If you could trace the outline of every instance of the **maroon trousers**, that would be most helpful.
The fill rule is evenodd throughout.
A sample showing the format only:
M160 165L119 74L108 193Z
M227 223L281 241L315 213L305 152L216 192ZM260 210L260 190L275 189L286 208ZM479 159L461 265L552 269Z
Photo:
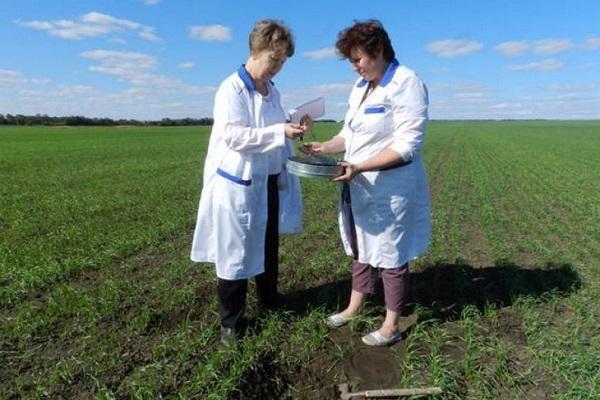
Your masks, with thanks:
M375 280L377 277L377 271L379 269L383 283L385 304L387 309L400 313L402 313L404 307L407 302L409 290L409 272L408 263L397 268L383 269L373 268L371 265L352 260L352 289L358 292L366 294L373 294L375 291Z
M373 294L375 291L375 280L377 277L377 271L380 271L383 282L385 303L387 309L395 312L402 313L404 307L407 302L409 291L409 272L408 263L394 268L384 269L382 268L378 269L373 267L369 264L361 263L357 261L359 255L357 242L356 231L351 205L350 189L348 184L344 184L342 188L342 212L344 224L350 231L350 243L354 256L352 263L352 289L358 292L366 294Z

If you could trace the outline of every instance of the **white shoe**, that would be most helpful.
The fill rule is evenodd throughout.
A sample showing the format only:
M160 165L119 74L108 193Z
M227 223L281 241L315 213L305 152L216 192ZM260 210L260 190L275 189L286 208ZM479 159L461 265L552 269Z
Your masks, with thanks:
M362 337L363 343L370 346L380 346L378 347L390 346L402 340L403 338L402 332L399 331L395 334L388 338L386 338L378 331L374 331Z
M326 321L327 326L334 328L342 327L348 323L353 319L344 317L339 313L338 314L334 314L327 317L325 321Z

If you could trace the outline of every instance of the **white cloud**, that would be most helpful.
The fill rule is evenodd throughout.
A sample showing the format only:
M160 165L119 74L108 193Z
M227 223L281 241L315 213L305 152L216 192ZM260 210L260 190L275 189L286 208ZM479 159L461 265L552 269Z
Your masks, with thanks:
M455 93L478 92L486 92L490 90L490 88L486 86L479 83L462 82L448 83L435 83L435 82L428 85L428 92L431 94Z
M26 115L45 114L54 116L69 115L84 115L89 117L132 118L143 120L160 120L161 118L208 117L212 116L212 101L216 87L197 87L178 84L164 88L160 87L137 86L118 91L102 91L107 87L97 88L84 85L74 85L70 86L62 85L33 90L25 88L23 84L13 84L9 90L0 90L0 109L3 114L22 114Z
M81 21L89 24L105 26L112 27L116 27L121 26L125 28L134 30L138 29L143 26L138 23L129 20L123 19L119 19L109 15L96 12L91 12L86 14L81 17ZM64 21L70 24L72 21Z
M547 119L600 119L600 96L594 95L563 96L514 96L501 99L490 98L476 99L469 101L457 101L452 97L437 99L431 102L430 109L430 118L435 119Z
M532 46L534 54L546 55L555 54L566 51L574 47L573 43L567 39L543 39L545 40L534 41Z
M304 52L302 56L307 57L313 59L320 60L318 59L332 58L336 57L336 53L335 48L331 47L329 48L324 48L319 50Z
M186 86L181 89L182 93L186 95L192 96L209 94L212 95L217 91L217 87L213 86L202 87L194 86Z
M467 55L482 49L484 47L482 43L471 40L464 40L451 39L436 41L427 44L426 49L430 52L444 58L449 58Z
M230 41L232 37L231 33L231 29L223 25L215 24L216 25L194 26L189 28L190 36L194 39L205 41Z
M170 78L149 73L151 70L155 69L157 62L155 57L140 53L106 50L94 50L81 53L82 57L100 61L100 65L88 67L90 71L113 75L137 85L164 86L169 86L179 82Z
M503 102L501 103L499 103L491 105L489 108L494 109L506 109L511 107L511 105L511 104ZM515 105L513 104L512 104L513 107Z
M498 44L495 48L497 51L507 56L519 56L526 53L529 49L529 43L526 41L512 41L510 42L505 42Z
M130 77L129 80L132 83L138 85L142 85L158 87L167 87L179 84L182 82L162 75L148 74L137 74Z
M594 50L600 50L600 37L592 37L585 40L583 46L582 44L583 49L591 51Z
M475 92L467 92L465 93L455 93L454 96L455 98L460 99L480 99L484 97L483 93Z
M143 4L150 5L157 5L159 2L159 0L141 0L145 3Z
M35 20L33 21L26 21L22 22L20 21L16 21L17 24L23 27L25 27L38 30L51 30L54 26L48 22Z
M508 56L519 56L531 51L535 54L542 55L547 55L556 54L573 49L581 49L590 51L600 49L600 37L590 37L583 42L583 44L577 46L569 39L546 39L530 42L525 40L521 41L505 42L500 44L495 47L496 50Z
M28 96L33 96L31 97L43 95L44 92L40 90L24 89L18 89L16 93L22 98Z
M552 84L548 85L544 85L543 89L550 92L565 93L575 94L586 93L592 92L600 89L600 84Z
M353 85L353 83L333 83L329 84L324 84L311 86L308 90L316 94L326 95L327 94L331 95L340 94L349 95Z
M46 79L29 78L25 77L22 73L15 71L10 70L0 69L0 85L6 86L6 85L10 86L18 84L45 84L50 82L50 80Z
M106 50L95 50L91 51L87 51L80 54L87 58L98 60L102 60L104 66L118 68L137 70L147 70L155 67L157 63L156 58L142 53L137 53L120 51Z
M146 40L158 43L160 43L164 42L163 39L162 39L155 34L155 29L152 27L144 27L138 34L139 37Z
M564 63L560 61L553 59L547 59L540 62L534 62L526 64L516 65L510 65L506 68L513 71L525 71L530 70L545 71L549 71L559 69L563 67Z
M87 38L109 36L107 35L121 33L127 31L138 31L138 36L143 39L155 42L162 42L163 40L155 35L153 27L143 25L139 23L125 19L119 19L109 15L93 11L84 15L77 20L39 21L16 21L16 24L22 27L44 31L53 36L68 40L81 40Z
M178 68L183 69L190 69L195 67L196 65L196 63L192 62L182 62L177 65Z
M185 85L181 80L153 73L158 64L156 58L146 54L129 52L106 50L94 50L81 53L81 56L90 59L99 61L99 65L94 65L89 67L89 71L113 75L120 79L131 83L137 86L142 86L146 88L161 89L161 95L185 95L192 96L213 93L217 89L211 86L203 88Z
M72 86L60 85L56 96L62 96L67 97L81 95L88 95L94 92L94 90L92 87L84 85L74 85Z
M8 70L0 69L0 84L3 83L15 83L24 82L25 80L24 76L20 73L14 71Z

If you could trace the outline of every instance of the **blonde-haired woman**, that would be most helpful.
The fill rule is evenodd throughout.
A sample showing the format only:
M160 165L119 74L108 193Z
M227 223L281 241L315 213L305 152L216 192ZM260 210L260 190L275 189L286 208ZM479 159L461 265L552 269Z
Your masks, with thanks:
M248 278L255 277L259 306L268 309L278 306L278 233L298 232L302 229L301 222L302 205L298 178L288 174L284 168L287 157L293 154L293 140L301 136L312 122L308 119L304 125L286 123L287 116L282 107L279 93L271 81L281 70L286 60L294 54L294 41L290 30L280 22L272 20L257 21L249 36L250 53L246 63L242 65L220 85L215 97L213 126L203 172L203 186L191 253L192 261L214 263L216 267L218 299L222 342L230 342L240 336L245 306Z

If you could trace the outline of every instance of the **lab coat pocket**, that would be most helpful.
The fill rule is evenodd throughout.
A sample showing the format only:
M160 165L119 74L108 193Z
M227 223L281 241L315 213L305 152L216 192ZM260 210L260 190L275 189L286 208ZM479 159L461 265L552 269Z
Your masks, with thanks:
M217 169L217 174L226 179L243 186L250 186L252 183L252 159L247 155L236 151L228 150L222 157L220 162L216 165Z
M250 186L252 182L252 179L243 179L241 178L231 174L220 168L217 168L217 174L226 179L237 184L244 186Z
M240 177L232 174L221 168L218 168L213 193L213 201L221 206L226 207L239 214L253 211L253 207L256 202L256 182L252 179L243 179Z
M366 105L363 112L361 119L363 123L363 129L367 132L373 133L382 132L384 128L384 122L386 113L386 109L385 105L381 104L373 104L371 105Z
M366 107L364 111L365 114L377 114L384 113L385 111L385 107L383 106L369 106L371 107Z

